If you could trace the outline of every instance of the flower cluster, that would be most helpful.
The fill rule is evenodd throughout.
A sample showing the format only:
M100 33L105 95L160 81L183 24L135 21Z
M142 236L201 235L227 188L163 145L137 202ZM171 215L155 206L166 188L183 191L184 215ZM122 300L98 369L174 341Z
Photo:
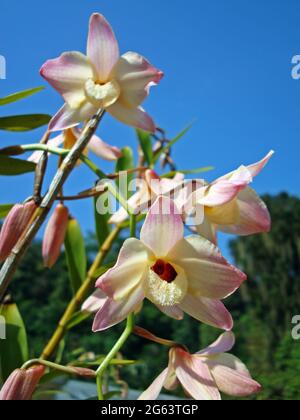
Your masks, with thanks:
M161 178L154 170L154 165L142 168L143 179L138 185L138 191L127 201L118 200L123 207L110 217L109 223L119 225L139 214L143 222L139 238L131 237L124 242L115 265L97 279L95 292L83 303L82 311L95 314L92 330L97 333L109 329L142 310L146 298L165 315L179 321L187 315L200 322L225 331L217 341L204 350L192 355L184 345L158 338L145 331L141 336L169 347L169 365L139 399L157 399L162 388L173 391L180 383L188 397L198 400L221 400L220 392L233 396L246 396L259 391L260 387L240 360L228 353L234 345L233 318L222 301L236 292L247 278L245 274L226 260L218 247L218 232L240 235L250 235L270 231L271 221L267 207L250 186L255 177L262 171L272 156L271 152L257 163L239 168L211 183L201 180L188 180L179 172L172 178ZM61 131L58 136L48 141L48 149L35 151L28 160L37 164L53 148L71 149L77 145L83 131L79 126L91 118L101 109L127 125L152 133L156 133L156 124L141 106L153 86L159 83L164 74L137 53L129 52L120 56L118 43L111 27L102 15L93 13L90 23L86 56L79 52L69 52L45 63L41 69L41 74L63 97L65 104L50 122L49 132ZM69 211L61 197L46 227L42 251L45 267L52 268L60 255L70 220ZM25 204L14 206L8 215L0 234L0 262L4 261L10 254L38 208L38 202L31 200ZM0 394L0 399L7 399L11 396L29 398L45 369L35 368L27 371L23 369L14 372ZM93 133L87 147L98 156L109 161L115 161L122 157L121 150L106 143ZM143 220L143 215L150 202L150 208ZM187 227L193 233L186 237Z

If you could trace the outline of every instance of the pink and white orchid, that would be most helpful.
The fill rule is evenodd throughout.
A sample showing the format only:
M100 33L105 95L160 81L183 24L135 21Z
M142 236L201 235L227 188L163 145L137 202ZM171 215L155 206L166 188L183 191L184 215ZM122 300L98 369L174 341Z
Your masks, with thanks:
M99 309L93 324L93 331L102 331L121 322L131 313L140 310L145 297L153 303L164 313L176 319L182 319L185 312L196 319L210 325L226 330L231 330L233 325L232 317L223 304L221 300L234 292L246 278L244 274L226 261L215 246L204 238L197 236L190 236L184 239L184 225L182 219L173 201L165 197L159 197L149 211L141 231L140 240L131 238L125 241L115 266L98 279L96 285L103 293L97 291L84 307L86 309Z
M103 141L98 136L94 135L91 139L84 153L87 155L89 150L97 156L105 160L110 161L114 161L121 157L122 153L120 149L114 146L111 146ZM75 144L79 138L81 134L81 130L76 127L64 130L63 133L49 140L47 144L51 147L57 147L62 146L66 149L72 149ZM30 156L28 160L33 162L38 163L40 159L43 154L44 153L40 151L36 151Z
M93 116L100 108L105 110L115 118L124 123L151 132L155 132L156 127L150 116L141 108L141 104L149 94L150 87L158 84L163 77L163 73L151 65L146 59L134 52L128 52L120 57L118 43L111 27L102 15L96 13L91 16L87 49L87 55L77 52L68 52L56 59L47 61L41 68L41 74L64 98L65 104L51 121L49 127L51 131L62 130L73 127Z
M169 366L157 378L152 384L139 398L139 400L153 400L157 399L163 387L172 392L180 383L187 394L196 400L221 400L220 391L227 395L235 397L244 397L259 392L261 388L260 384L253 380L247 368L239 359L232 355L227 353L234 346L235 340L233 333L227 332L220 336L218 340L205 349L193 355L181 347L175 347L170 350Z
M184 179L184 175L178 172L173 179L162 178L153 170L147 170L144 175L144 179L139 179L137 183L137 190L128 201L129 206L136 215L147 210L149 203L153 203L160 196L170 196L170 193L178 187L178 191L175 191L172 196L178 210L181 210L187 200L189 195L188 191L188 187L185 187ZM109 224L118 224L123 222L129 217L127 212L122 206L109 220Z
M217 243L217 231L221 231L227 233L241 235L248 235L265 232L269 232L271 228L271 219L267 207L254 190L249 187L255 176L257 176L267 164L274 153L272 150L264 159L257 163L249 166L242 166L236 170L220 178L211 184L205 186L198 190L193 194L192 199L196 206L204 207L204 213L205 215L203 223L196 226L197 232L214 243Z

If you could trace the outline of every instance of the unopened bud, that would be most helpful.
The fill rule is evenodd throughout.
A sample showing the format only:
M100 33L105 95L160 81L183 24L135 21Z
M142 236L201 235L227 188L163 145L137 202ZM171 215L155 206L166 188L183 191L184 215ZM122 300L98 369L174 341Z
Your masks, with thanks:
M49 221L45 231L42 250L43 258L45 267L52 268L58 260L65 237L68 224L69 212L67 208L63 205L59 204L54 211Z
M37 366L27 370L23 369L18 369L13 372L9 377L3 386L0 392L0 400L30 400L40 380L44 374L45 370L44 366Z
M25 204L18 204L13 207L7 216L5 220L2 228L0 234L0 262L4 261L10 254L12 250L17 243L37 208L36 204L32 201Z

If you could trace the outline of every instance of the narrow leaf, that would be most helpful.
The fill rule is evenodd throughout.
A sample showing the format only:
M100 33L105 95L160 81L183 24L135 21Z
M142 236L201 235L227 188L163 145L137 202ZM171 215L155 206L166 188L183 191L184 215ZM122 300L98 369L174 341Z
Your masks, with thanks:
M16 304L12 303L4 304L0 307L0 315L5 319L6 339L0 339L0 377L4 382L14 370L21 367L29 358L27 336L24 323L18 309Z
M99 197L95 197L94 200L94 216L95 220L96 234L98 241L99 247L101 247L105 241L109 234L111 230L111 226L108 223L109 217L110 217L109 213L102 215L97 209L97 203L99 199ZM106 203L107 205L110 203Z
M3 130L15 132L30 131L48 124L51 119L50 115L42 114L31 114L27 115L14 116L2 117L0 119L0 130Z
M69 330L73 329L76 326L80 324L90 318L92 314L88 312L79 311L81 312L76 312L70 319L67 324L66 328Z
M148 166L152 166L154 157L153 154L153 150L151 136L149 133L142 130L137 130L137 133L140 145L144 155L145 160L148 165Z
M85 247L84 240L80 227L76 219L70 219L68 223L67 233L65 239L65 249L67 262L72 289L75 294L85 279L86 275L87 263L87 259Z
M180 140L186 135L191 128L192 128L193 124L191 124L188 126L183 130L170 142L164 147L162 149L155 153L154 160L155 164L158 161L161 155L167 152Z
M118 159L116 166L116 173L120 172L127 171L134 168L134 157L132 149L130 147L126 147L122 149L122 157ZM120 189L120 192L123 197L128 197L129 199L132 194L132 191L129 191L129 187L131 182L134 178L134 174L127 174L127 181L126 183L119 179L116 180L117 187Z
M24 90L10 95L3 98L0 98L0 106L6 105L23 99L41 91L45 89L44 85L36 88Z
M24 174L25 173L34 172L36 168L36 164L32 162L16 159L3 155L0 155L0 175L11 176Z

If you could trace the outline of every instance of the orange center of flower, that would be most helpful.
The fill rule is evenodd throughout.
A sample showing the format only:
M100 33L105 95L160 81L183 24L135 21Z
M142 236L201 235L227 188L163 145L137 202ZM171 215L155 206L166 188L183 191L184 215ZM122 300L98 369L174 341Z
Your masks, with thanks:
M157 260L155 264L151 269L153 272L157 274L160 278L168 283L172 283L177 277L178 274L172 265L162 260Z

